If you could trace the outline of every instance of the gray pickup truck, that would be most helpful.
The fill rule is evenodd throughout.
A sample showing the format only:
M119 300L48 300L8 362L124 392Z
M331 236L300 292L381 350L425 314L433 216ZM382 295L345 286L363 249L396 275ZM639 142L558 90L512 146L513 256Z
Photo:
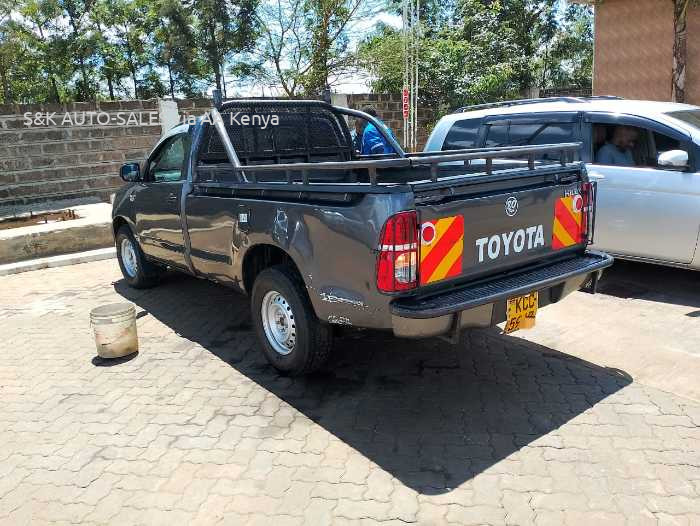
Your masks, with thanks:
M316 101L236 100L220 104L196 123L176 126L159 141L145 162L124 164L120 174L127 183L114 197L113 224L119 264L126 282L133 287L152 286L166 267L228 285L251 296L252 321L268 361L281 372L299 374L316 370L329 356L334 334L345 326L391 330L396 336L414 338L441 336L456 342L462 330L505 322L505 333L533 326L538 309L584 287L593 290L602 270L613 263L608 255L588 250L594 231L595 185L588 181L582 164L573 160L580 145L567 144L406 154L389 133L384 136L396 153L363 157L353 149L347 118L366 119L384 133L382 125L365 113Z

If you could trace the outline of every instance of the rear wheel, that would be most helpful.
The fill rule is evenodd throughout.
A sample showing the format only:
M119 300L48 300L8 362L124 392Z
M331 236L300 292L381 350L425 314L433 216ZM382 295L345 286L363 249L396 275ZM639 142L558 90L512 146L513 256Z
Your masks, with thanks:
M252 319L266 358L280 372L293 375L309 373L318 369L325 363L330 353L333 338L331 328L317 319L300 278L290 265L278 265L262 271L256 279L253 287L251 305Z
M125 280L131 287L138 288L146 288L155 285L161 272L160 269L146 260L141 250L130 229L126 226L122 226L117 232L116 243L117 257L121 271Z

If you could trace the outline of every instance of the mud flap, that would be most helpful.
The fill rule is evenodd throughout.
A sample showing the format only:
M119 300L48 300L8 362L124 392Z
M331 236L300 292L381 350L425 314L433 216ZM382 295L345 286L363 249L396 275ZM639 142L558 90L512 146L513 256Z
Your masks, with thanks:
M602 275L602 271L599 271L592 273L584 283L580 290L583 292L591 294L596 294L599 280Z

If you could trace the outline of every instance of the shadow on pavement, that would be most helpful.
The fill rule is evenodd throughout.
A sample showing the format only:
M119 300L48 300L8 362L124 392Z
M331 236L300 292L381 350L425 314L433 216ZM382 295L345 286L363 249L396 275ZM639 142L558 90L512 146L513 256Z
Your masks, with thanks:
M598 287L598 292L604 294L626 299L631 298L686 306L700 309L700 273L695 271L620 260L616 260L614 266L605 271Z
M604 368L523 340L502 335L497 330L471 331L457 347L439 340L407 341L379 332L357 332L339 339L330 363L323 372L300 378L281 377L266 363L250 329L247 299L225 288L193 278L172 277L156 288L144 291L130 289L123 280L114 284L117 292L140 307L181 336L199 344L244 375L282 399L410 487L427 494L444 493L466 481L535 440L551 432L630 383L632 379L624 372Z
M138 356L140 352L136 351L125 356L117 358L104 358L97 355L92 358L91 362L94 366L99 367L110 367L118 365L129 362Z

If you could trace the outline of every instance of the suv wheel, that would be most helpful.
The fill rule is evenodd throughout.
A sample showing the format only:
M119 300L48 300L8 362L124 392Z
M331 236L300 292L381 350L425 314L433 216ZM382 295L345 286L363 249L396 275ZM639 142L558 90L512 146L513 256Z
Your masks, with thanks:
M251 303L252 319L266 358L280 372L293 375L304 374L317 370L323 365L329 356L332 344L332 329L327 325L322 323L316 318L303 285L296 272L289 265L279 265L267 269L261 272L254 283Z

